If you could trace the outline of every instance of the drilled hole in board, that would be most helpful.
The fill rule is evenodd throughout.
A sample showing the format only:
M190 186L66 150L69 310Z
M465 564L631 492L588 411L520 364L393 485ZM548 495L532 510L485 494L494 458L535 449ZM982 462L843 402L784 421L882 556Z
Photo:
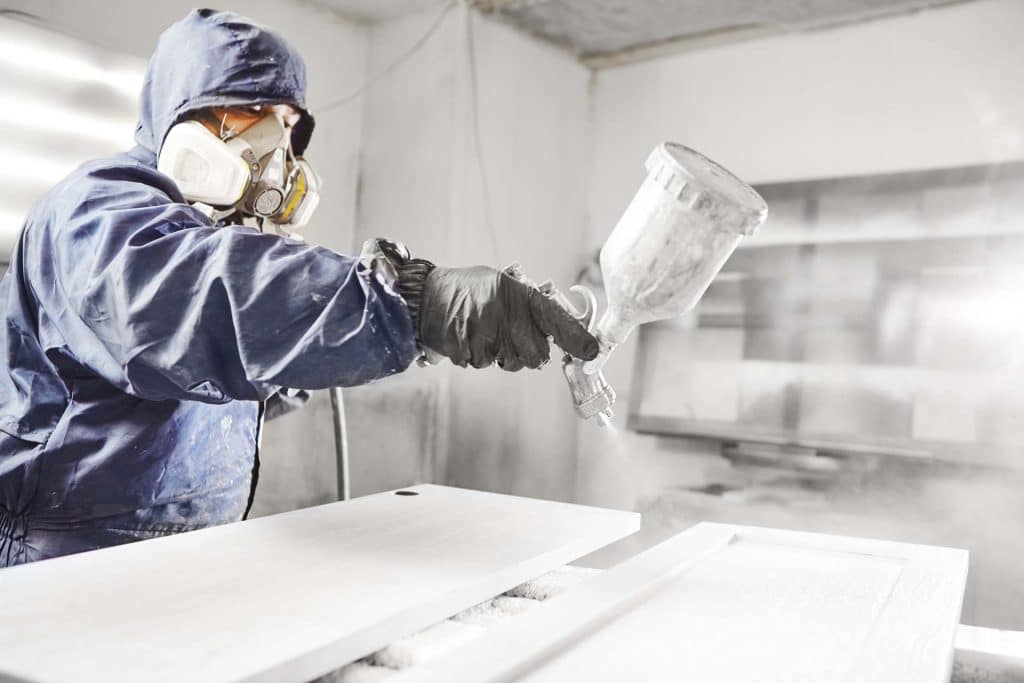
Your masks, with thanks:
M405 490L395 491L395 495L404 496L416 496L420 494L418 492Z

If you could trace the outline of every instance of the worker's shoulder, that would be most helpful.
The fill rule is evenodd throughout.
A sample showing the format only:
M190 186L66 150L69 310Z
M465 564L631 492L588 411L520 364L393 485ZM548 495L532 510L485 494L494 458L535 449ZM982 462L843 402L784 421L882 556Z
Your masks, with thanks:
M174 183L170 178L160 172L151 164L132 152L127 152L114 156L85 162L69 174L55 189L65 192L79 190L90 195L101 194L106 197L115 198L150 188L154 193L165 196L168 201L180 201L180 196Z
M37 201L28 217L28 224L50 224L63 225L80 220L93 218L97 213L108 210L122 210L168 204L178 204L184 201L172 180L133 153L129 152L110 157L88 161L80 165L54 186Z

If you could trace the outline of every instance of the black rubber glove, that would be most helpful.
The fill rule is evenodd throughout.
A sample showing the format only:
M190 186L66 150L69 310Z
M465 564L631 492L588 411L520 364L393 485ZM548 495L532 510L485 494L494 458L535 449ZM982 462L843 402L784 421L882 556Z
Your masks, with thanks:
M564 351L577 358L591 360L599 354L598 341L567 312L539 291L496 269L479 266L468 268L433 268L426 276L418 317L420 340L424 346L448 357L455 365L482 368L495 363L507 371L541 367L550 359L549 336Z

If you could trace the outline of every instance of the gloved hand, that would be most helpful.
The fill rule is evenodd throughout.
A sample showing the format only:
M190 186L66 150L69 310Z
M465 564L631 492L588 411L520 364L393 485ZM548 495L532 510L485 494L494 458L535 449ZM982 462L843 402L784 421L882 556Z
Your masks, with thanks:
M425 278L418 316L420 340L423 345L447 357L456 365L483 368L495 362L506 371L516 371L524 367L539 368L550 358L549 337L564 351L577 358L591 360L599 354L598 341L567 312L536 289L490 267L478 266L469 268L433 268Z

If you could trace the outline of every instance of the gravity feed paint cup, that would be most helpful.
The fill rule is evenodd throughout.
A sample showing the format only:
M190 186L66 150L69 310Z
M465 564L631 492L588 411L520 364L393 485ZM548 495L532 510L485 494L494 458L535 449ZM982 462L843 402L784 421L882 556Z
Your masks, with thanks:
M767 216L767 204L755 190L721 166L697 152L680 144L665 142L655 148L646 161L647 176L601 250L600 261L608 305L596 328L596 336L602 348L598 358L585 364L584 368L588 375L600 371L613 348L623 342L637 325L682 315L695 305L734 250L742 237L754 233Z

